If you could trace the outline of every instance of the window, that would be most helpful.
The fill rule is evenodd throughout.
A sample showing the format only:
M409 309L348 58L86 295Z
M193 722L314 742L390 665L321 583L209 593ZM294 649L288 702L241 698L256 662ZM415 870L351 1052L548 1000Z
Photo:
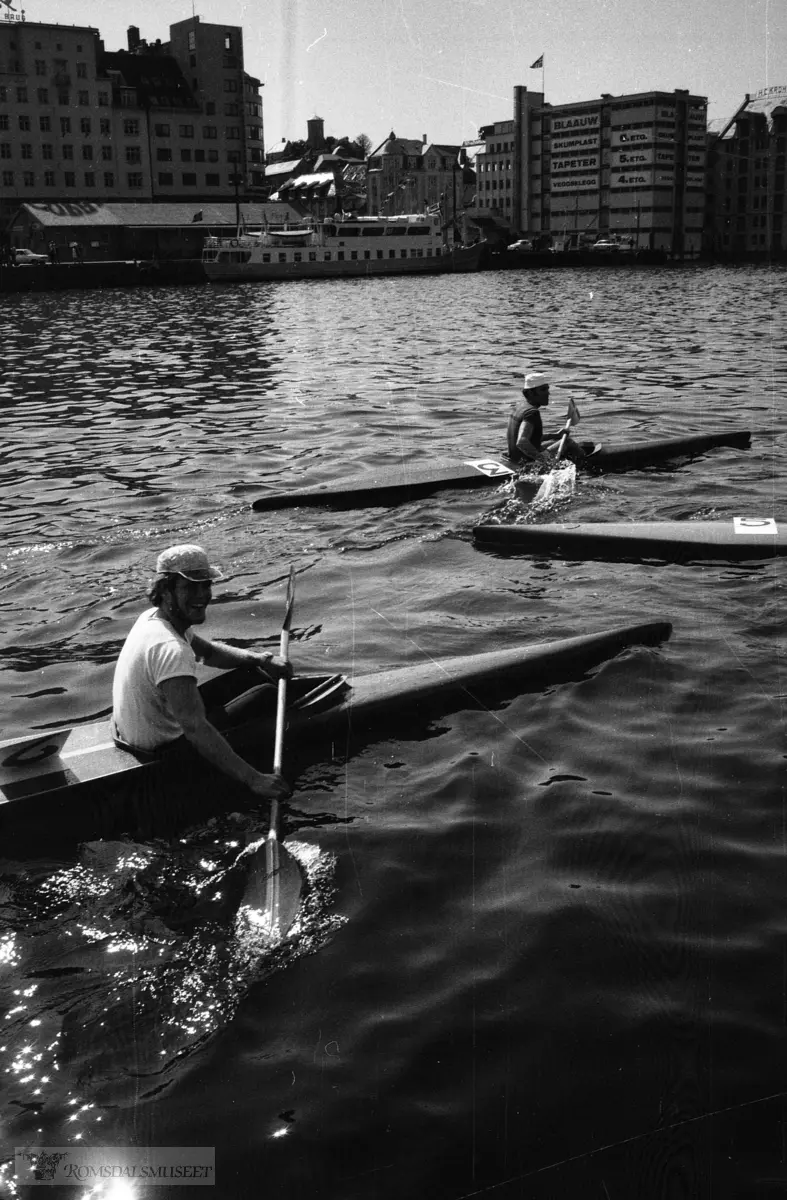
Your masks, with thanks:
M230 33L226 33L224 37L224 50L227 52L231 52L233 49L232 36Z
M27 88L24 86L17 86L16 91L16 97L17 103L27 103L28 99Z
M38 103L48 104L48 88L37 88L37 97Z
M236 140L240 138L241 131L239 126L230 126L225 128L225 137L229 140Z
M90 135L91 131L91 119L88 117L80 118L80 130L83 135Z
M112 161L112 146L105 144L101 146L101 157L102 161Z
M194 30L190 30L188 33L188 50L192 51L196 50L196 34Z
M62 147L62 156L64 160L72 160L74 156L73 146L69 144L64 144Z
M10 117L6 114L0 114L0 130L8 130L10 127Z
M19 127L20 131L29 131L31 127L30 117L26 115L19 115Z
M154 127L154 132L157 137L170 137L170 125L166 123L157 123Z
M0 85L0 102L5 103L7 102L7 94L8 90L5 85Z
M86 79L88 77L87 68L87 64L83 62L77 62L76 67L76 73L78 78Z
M166 172L158 172L158 184L161 186L172 186L174 182L174 177L172 173Z
M100 90L98 93L98 105L101 107L109 107L109 94Z
M11 158L11 144L4 142L0 144L0 158L5 159Z
M216 109L215 102L206 102L205 107L205 111L206 115L215 115Z
M84 182L86 187L95 187L95 176L94 172L86 172L84 176Z
M196 66L196 54L189 54L189 66L193 68Z
M138 146L127 146L125 152L125 159L128 164L137 164L141 163L141 148Z
M224 92L233 93L238 91L238 87L237 80L233 79L225 79L223 82L223 88Z
M230 103L225 103L224 108L224 116L239 116L239 104L232 102Z
M158 148L156 152L156 159L160 162L167 162L172 161L172 150L169 148Z
M128 137L134 136L139 136L140 127L140 123L138 119L125 119L123 123L123 129L124 135Z
M42 158L46 160L52 160L54 156L53 153L53 145L48 143L43 143L41 148L42 152Z
M105 118L100 118L100 135L106 137L111 136L111 123L109 119Z
M182 182L184 186L195 186L197 182L197 178L196 173L182 173Z
M179 136L186 138L194 138L194 125L179 125Z
M2 171L2 182L4 186L11 187L14 185L14 176L13 171L7 170Z
M51 118L48 116L41 116L39 119L39 128L41 132L51 132Z
M107 188L114 188L114 176L113 172L104 172L104 186Z
M22 159L32 159L33 156L32 151L32 144L21 144L21 155Z
M191 149L181 149L181 162L192 162L192 153Z
M204 139L208 140L217 138L217 127L213 126L204 126L202 130L202 134Z
M133 172L127 174L127 181L129 189L141 189L143 186L143 176L141 172Z
M207 152L207 158L208 162L215 163L219 162L219 153L217 150L209 149Z
M61 106L66 106L66 107L70 105L70 94L68 90L58 90L58 105Z
M83 160L92 160L93 156L93 149L92 145L86 144L82 146L82 156Z
M35 187L35 174L31 171L24 171L23 174L23 182L24 186L29 187Z
M38 76L46 76L46 60L35 60L35 74Z
M209 173L205 175L206 186L220 186L220 175L217 173Z
M195 149L194 154L194 162L205 163L205 151L201 149Z

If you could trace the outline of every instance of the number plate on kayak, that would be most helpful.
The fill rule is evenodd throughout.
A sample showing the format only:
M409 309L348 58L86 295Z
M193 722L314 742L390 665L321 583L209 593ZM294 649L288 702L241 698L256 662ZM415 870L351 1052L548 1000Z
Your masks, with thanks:
M778 531L776 523L774 519L762 518L753 518L735 517L733 520L734 530L735 534L749 535L756 534L770 535L774 536L778 535Z
M473 468L483 474L489 477L502 477L514 475L514 471L509 467L495 460L479 459L481 460L464 460L464 464Z

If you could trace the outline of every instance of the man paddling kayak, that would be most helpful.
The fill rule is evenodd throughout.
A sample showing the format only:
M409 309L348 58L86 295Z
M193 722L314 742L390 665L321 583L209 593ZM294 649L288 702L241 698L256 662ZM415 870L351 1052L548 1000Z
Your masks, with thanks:
M219 730L229 716L221 706L208 714L197 686L197 660L222 670L245 666L262 675L261 685L251 689L233 705L235 718L240 704L251 712L258 697L277 679L290 673L288 664L271 653L257 654L203 638L191 626L203 624L212 595L212 583L224 577L219 569L210 565L206 552L198 545L173 546L159 555L147 595L153 605L136 620L119 655L113 682L112 735L119 746L156 755L173 768L173 776L189 783L215 768L221 775L243 785L260 798L273 799L289 794L288 786L279 776L260 773L236 754Z
M542 445L544 436L540 408L548 406L550 382L548 375L542 372L531 372L526 375L523 393L525 403L517 406L509 418L507 437L509 459L514 462L528 462L549 468L554 467L556 453L562 440L563 446L560 456L579 464L585 459L585 453L580 445L568 436L561 436L546 446Z

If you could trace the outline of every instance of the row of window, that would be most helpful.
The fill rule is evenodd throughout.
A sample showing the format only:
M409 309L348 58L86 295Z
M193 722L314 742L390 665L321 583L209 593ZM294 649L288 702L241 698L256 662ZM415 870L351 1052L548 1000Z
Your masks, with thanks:
M142 161L140 146L126 146L125 151L125 161L130 164L136 164ZM55 146L50 143L42 143L40 148L42 160L52 160L55 156ZM13 143L3 142L0 146L0 159L9 159L13 157ZM59 147L60 154L64 160L74 160L74 145L64 144ZM34 156L32 144L22 143L19 147L21 159L31 160ZM103 144L100 148L100 158L104 161L111 161L113 157L113 146ZM81 159L89 161L94 158L94 147L89 144L81 145Z
M43 171L43 187L64 186L68 188L76 188L76 173L69 171L63 172L63 182L58 184L56 178L57 173L53 170ZM128 188L139 189L143 188L143 174L134 172L126 175ZM15 171L10 170L3 170L1 174L3 187L16 187ZM22 171L22 186L31 188L36 187L36 174L32 171ZM83 176L83 183L86 188L92 188L97 186L97 177L95 172L86 172ZM115 174L111 172L102 172L103 188L115 188Z
M40 60L36 59L34 64L35 68L35 74L38 76L45 76L48 70L48 66L46 60ZM68 70L68 65L66 60L54 59L52 70L55 73L66 73ZM76 62L76 74L78 78L88 79L88 64L85 62Z
M140 172L131 172L126 175L128 188L141 189L144 185L144 175ZM175 186L175 173L159 172L157 178L158 187ZM198 183L197 173L183 172L180 177L180 185L186 187L196 187ZM17 175L13 170L3 170L1 174L3 187L16 187ZM36 172L24 170L21 174L22 186L32 188L36 186ZM221 177L219 173L206 173L204 177L204 187L221 187ZM56 170L44 170L43 175L43 187L57 187ZM98 186L98 174L94 172L85 172L82 177L85 188L93 188ZM73 188L77 187L76 172L64 171L62 187ZM100 174L104 188L115 188L115 172L107 171ZM232 180L228 179L228 186L232 186Z

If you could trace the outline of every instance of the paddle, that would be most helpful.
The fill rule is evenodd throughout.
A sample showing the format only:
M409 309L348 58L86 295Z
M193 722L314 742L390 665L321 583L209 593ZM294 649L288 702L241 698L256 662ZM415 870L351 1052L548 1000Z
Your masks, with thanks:
M258 923L273 937L283 936L292 924L298 905L302 883L301 871L297 862L279 841L280 801L275 797L271 803L270 827L265 845L265 869L266 873L264 905ZM274 774L281 777L287 700L287 677L279 678L273 768ZM295 581L294 568L291 567L288 583L286 605L280 640L280 657L287 663L290 631L294 604Z
M579 411L573 400L569 400L569 406L565 425L560 440L556 454L555 461L559 463L563 454L566 442L569 436L572 424L577 424L580 419ZM551 499L556 483L557 470L553 468L545 477L533 503L543 503Z

